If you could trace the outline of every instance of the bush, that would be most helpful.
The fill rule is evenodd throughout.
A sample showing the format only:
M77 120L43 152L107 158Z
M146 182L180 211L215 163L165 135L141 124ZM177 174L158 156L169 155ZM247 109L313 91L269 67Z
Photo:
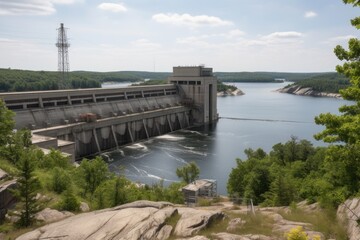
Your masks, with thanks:
M69 184L71 184L71 179L67 172L64 170L56 166L52 172L52 176L51 185L52 190L59 194L60 194L68 188Z
M70 186L67 190L66 189L62 195L62 198L60 202L59 203L59 207L61 210L72 211L78 211L80 208L80 202L74 194L71 187Z

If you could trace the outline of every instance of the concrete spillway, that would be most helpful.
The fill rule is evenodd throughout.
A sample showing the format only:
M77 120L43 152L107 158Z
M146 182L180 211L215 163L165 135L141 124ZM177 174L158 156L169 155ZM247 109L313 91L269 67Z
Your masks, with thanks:
M54 147L73 155L74 159L96 154L116 147L125 144L156 136L190 126L189 108L181 105L181 99L174 85L160 85L147 87L133 87L113 89L96 89L49 91L14 93L1 94L8 108L15 111L15 121L17 129L30 128L34 136L33 142L44 148ZM91 120L84 118L84 116L92 116Z
M6 93L0 94L7 107L15 112L16 129L27 128L32 129L33 137L33 143L45 149L55 148L70 155L73 160L92 155L126 144L164 134L196 124L203 124L217 119L216 100L216 78L212 76L212 69L200 67L175 67L173 76L169 79L173 84L150 86L142 86L111 89L87 89Z

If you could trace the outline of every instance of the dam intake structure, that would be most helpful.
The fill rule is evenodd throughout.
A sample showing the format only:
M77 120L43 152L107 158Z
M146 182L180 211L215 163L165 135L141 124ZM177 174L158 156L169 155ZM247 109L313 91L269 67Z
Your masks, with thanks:
M122 88L61 90L47 91L0 93L0 95L7 107L16 113L15 118L15 129L29 128L32 132L32 142L44 149L54 148L69 155L73 161L84 157L98 154L121 146L168 133L177 130L214 121L218 118L216 106L216 88L217 80L212 74L212 68L196 67L174 67L173 74L169 79L170 84L147 86L137 86Z

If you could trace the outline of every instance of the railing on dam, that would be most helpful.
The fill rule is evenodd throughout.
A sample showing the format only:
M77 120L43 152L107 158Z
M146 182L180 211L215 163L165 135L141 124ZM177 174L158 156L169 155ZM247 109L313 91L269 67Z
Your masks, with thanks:
M171 84L166 85L150 86L138 86L122 88L94 89L59 90L26 92L21 92L1 93L0 97L4 100L7 107L12 110L16 110L40 108L45 108L61 106L66 106L90 103L95 103L144 98L150 97L161 96L176 95L177 91L175 86Z

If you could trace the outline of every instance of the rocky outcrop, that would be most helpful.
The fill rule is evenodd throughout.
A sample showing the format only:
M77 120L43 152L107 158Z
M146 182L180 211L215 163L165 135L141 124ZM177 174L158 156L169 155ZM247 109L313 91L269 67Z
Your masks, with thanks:
M172 203L162 202L139 201L122 205L114 208L80 214L66 218L58 222L46 225L23 235L18 238L19 240L32 239L80 239L155 239L168 239L173 230L172 226L166 224L166 220L179 212L181 216L175 230L176 235L180 238L190 236L205 227L214 220L224 217L222 213L218 211L197 210L190 208L175 207ZM54 220L51 216L60 216L56 210L47 209L48 221ZM38 215L43 216L43 214Z
M57 210L48 208L45 208L45 209L39 212L35 215L35 219L39 221L44 221L42 222L48 223L55 222L74 215L73 213L65 211L61 212Z
M222 232L222 233L211 234L214 239L221 240L272 240L273 238L263 235L253 234L239 235Z
M221 211L198 210L197 209L185 208L179 208L179 215L180 213L181 217L179 220L176 225L175 231L175 235L184 237L188 237L196 233L200 230L207 226L213 221L221 219L223 219L224 215Z
M219 92L217 94L218 97L231 96L240 96L245 94L244 92L239 89L237 89L233 91L232 92L229 88L228 90Z
M15 189L15 188L17 184L16 180L11 180L0 184L0 222L4 219L7 212L7 209L11 207L16 201L15 197L14 196L11 192L11 189Z
M360 235L360 228L359 224L360 220L360 199L358 198L353 198L355 199L350 199L346 201L338 207L337 214L338 219L342 222L347 225L347 232L349 239L350 240L358 240Z
M292 85L281 89L279 89L276 91L283 93L287 93L292 94L305 96L322 97L326 97L341 98L341 95L337 93L332 93L320 92L316 91L311 88L306 88L295 85Z

